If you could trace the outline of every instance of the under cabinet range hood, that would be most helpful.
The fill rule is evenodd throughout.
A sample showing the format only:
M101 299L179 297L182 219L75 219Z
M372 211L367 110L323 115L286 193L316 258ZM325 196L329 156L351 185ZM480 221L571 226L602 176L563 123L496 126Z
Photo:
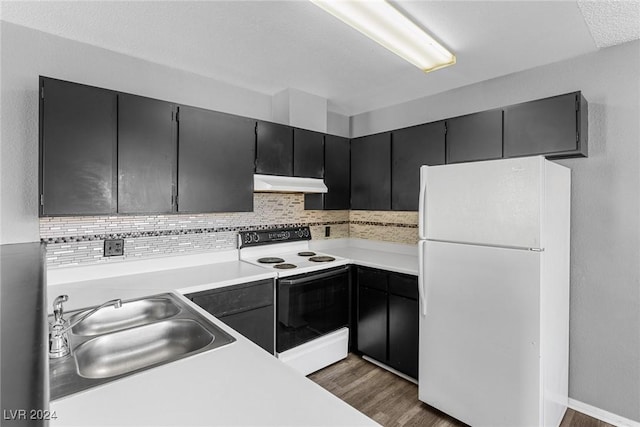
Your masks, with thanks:
M254 174L254 192L270 192L293 193L326 193L328 190L322 179L270 175Z

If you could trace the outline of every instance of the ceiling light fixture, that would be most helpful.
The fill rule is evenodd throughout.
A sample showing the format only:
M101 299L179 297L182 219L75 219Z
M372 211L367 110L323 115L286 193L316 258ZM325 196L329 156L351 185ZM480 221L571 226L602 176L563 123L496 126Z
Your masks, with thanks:
M368 0L364 1L340 0L309 0L313 3L414 65L427 73L456 63L456 57L428 34L401 13L385 0Z

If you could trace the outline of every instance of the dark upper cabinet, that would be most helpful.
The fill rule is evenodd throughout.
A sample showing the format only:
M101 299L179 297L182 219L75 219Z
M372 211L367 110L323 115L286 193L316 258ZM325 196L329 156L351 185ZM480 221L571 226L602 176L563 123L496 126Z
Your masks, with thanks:
M324 178L324 134L303 129L293 128L293 176L299 177L320 178Z
M391 206L393 210L410 211L417 211L420 181L420 166L425 165L440 165L445 163L445 121L440 121L402 129L392 132L391 191Z
M447 150L446 163L454 163L482 160L498 159L503 157L503 115L502 110L490 110L447 120L447 131L446 138Z
M324 208L332 210L345 210L350 208L350 146L349 139L331 135L325 135L325 183L328 187L328 191L324 196Z
M351 209L358 210L389 210L391 206L391 132L387 132L358 138L351 139Z
M587 121L588 107L586 101L580 92L572 93L510 106L505 108L504 117L504 157L512 157L543 154L550 158L587 156Z
M309 194L305 195L305 209L346 210L350 209L350 150L349 139L337 136L329 135L325 135L324 152L324 180L329 192L322 194Z
M176 145L174 111L174 104L149 98L125 94L118 94L118 212L127 214L148 213L170 213L174 211L174 199L176 164Z
M180 106L179 110L178 137L178 212L228 212L253 211L253 176L255 153L255 120L191 107Z
M258 121L256 133L257 138L256 149L255 172L258 174L289 176L293 176L293 131L291 127L275 123Z
M111 214L116 213L117 205L116 177L117 149L117 96L115 92L73 83L41 77L40 82L41 93L40 102L40 212L41 216Z

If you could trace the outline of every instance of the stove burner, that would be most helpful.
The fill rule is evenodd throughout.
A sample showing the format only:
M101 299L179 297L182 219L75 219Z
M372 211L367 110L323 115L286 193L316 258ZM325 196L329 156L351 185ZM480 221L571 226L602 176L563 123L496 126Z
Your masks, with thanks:
M296 265L288 263L280 263L282 264L278 264L274 265L274 268L281 269L292 269L297 267Z
M257 260L260 263L272 264L276 264L284 262L284 259L276 257L265 257Z
M335 258L330 256L313 256L309 258L310 261L317 262L330 262L335 260Z
M316 253L315 252L307 251L302 251L304 252L300 252L296 255L300 256L305 257L310 257L316 255Z

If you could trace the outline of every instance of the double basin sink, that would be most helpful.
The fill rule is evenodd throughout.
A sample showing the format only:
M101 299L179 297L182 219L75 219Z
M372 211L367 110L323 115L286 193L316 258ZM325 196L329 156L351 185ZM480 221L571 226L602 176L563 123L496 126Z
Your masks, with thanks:
M108 307L103 308L71 328L68 333L72 354L66 357L49 360L50 378L50 394L52 400L147 369L219 347L235 341L233 337L206 319L173 294L166 293L149 297L124 301L120 308ZM70 325L93 308L68 312Z

